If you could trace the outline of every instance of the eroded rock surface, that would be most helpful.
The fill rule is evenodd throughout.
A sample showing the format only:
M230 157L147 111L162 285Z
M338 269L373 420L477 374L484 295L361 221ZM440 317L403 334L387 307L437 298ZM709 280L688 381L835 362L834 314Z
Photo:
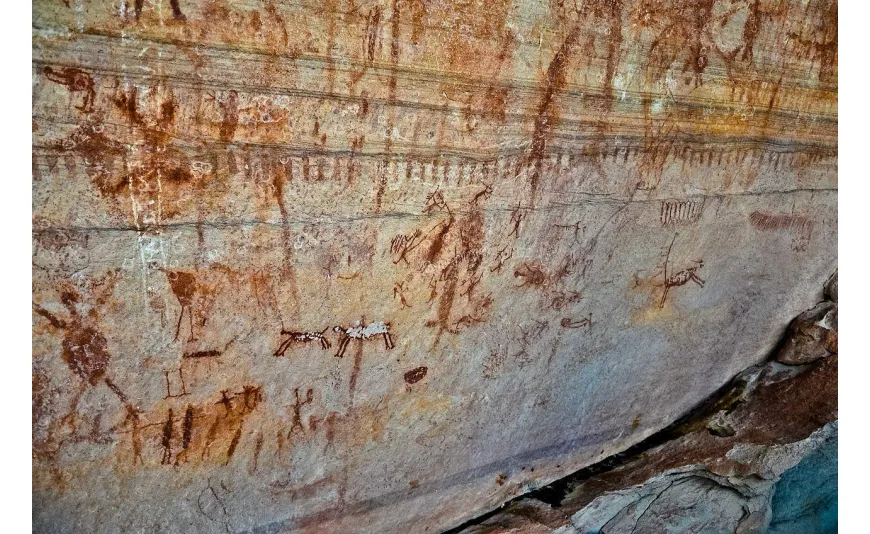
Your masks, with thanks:
M837 260L837 3L817 0L490 2L410 0L292 3L262 0L82 1L36 0L33 5L33 496L35 529L41 532L435 532L456 526L509 499L634 445L672 423L736 374L765 359L792 318L816 304Z
M777 361L785 364L798 365L810 363L827 355L838 352L838 336L837 332L838 314L838 307L836 302L824 302L797 317L790 326L787 339L777 355Z
M837 492L837 348L808 365L784 365L776 361L752 367L738 375L731 384L691 415L641 444L612 459L572 475L543 490L516 500L497 512L455 532L465 534L501 534L515 531L565 534L671 532L776 533L835 532ZM805 334L791 329L783 346L815 345L815 340L807 341Z

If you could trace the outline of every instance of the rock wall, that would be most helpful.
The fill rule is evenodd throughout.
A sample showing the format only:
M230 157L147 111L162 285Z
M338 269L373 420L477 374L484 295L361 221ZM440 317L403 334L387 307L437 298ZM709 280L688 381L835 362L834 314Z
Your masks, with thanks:
M837 340L837 301L826 300L810 311L797 316L771 361L747 369L698 409L656 435L614 457L580 471L451 532L457 534L504 534L511 532L586 534L719 532L741 534L809 533L820 534L837 532L838 355L836 341L824 347L808 331L823 332L828 339ZM827 309L828 324L820 325L817 309ZM806 356L800 363L790 362L795 352ZM836 300L836 291L829 288L828 296Z
M35 0L33 4L33 516L38 532L435 532L455 527L503 502L634 445L672 423L745 368L765 360L791 318L814 305L837 261L837 2L768 0L517 2L374 0L287 3L255 0Z

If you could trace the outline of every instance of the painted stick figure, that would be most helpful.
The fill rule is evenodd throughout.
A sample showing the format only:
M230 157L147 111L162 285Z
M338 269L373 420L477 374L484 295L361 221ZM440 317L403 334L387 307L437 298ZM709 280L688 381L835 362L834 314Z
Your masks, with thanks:
M129 399L107 375L106 368L110 360L110 356L107 349L107 339L94 327L83 324L82 318L75 306L78 301L78 296L66 291L61 296L61 301L70 313L70 320L60 319L37 304L32 305L35 312L49 321L52 326L65 332L63 340L61 357L71 371L84 381L91 387L96 387L101 381L114 393L125 406L129 406Z
M511 217L509 224L513 226L511 231L508 235L508 237L513 236L519 237L520 230L520 226L522 222L526 215L521 209L519 204L516 209L512 212Z
M394 300L397 296L400 298L401 308L402 309L411 307L411 304L409 304L404 293L405 289L405 281L400 282L395 282L393 290L393 296Z
M134 455L134 461L141 460L141 445L139 421L140 412L123 392L109 377L106 369L111 358L107 348L108 343L102 333L92 326L84 324L83 318L76 307L80 297L71 292L64 292L61 296L61 302L68 311L70 316L68 320L61 319L37 304L33 304L34 311L48 321L52 327L64 331L61 358L70 370L83 381L84 386L72 403L70 413L65 419L76 412L79 400L84 391L89 388L96 388L101 381L119 400L126 410L125 424L131 424Z

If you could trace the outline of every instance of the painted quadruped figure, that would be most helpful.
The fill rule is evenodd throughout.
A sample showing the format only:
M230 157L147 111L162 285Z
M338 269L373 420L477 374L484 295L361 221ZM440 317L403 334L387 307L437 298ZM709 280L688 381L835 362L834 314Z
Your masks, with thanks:
M675 233L674 237L666 252L663 267L664 289L659 308L663 308L669 292L671 288L684 285L691 281L696 283L699 287L704 287L706 281L699 277L697 273L704 265L703 259L694 261L695 265L668 275L668 270L671 251L676 240L679 234Z
M353 327L347 328L340 326L336 326L332 329L340 335L339 347L335 356L341 358L344 354L349 343L352 339L365 340L381 335L384 341L386 350L392 349L394 345L390 330L390 324L383 321L363 325L358 320Z
M684 285L691 281L695 282L699 287L704 287L705 281L696 274L704 265L703 260L695 260L696 265L680 271L672 275L665 280L665 287L663 296L660 304L660 308L663 307L670 288Z
M328 330L328 327L320 332L302 332L282 330L280 335L289 337L280 344L279 348L275 351L274 356L279 357L283 356L291 345L297 343L307 343L315 341L319 341L322 349L327 350L332 346L323 334Z

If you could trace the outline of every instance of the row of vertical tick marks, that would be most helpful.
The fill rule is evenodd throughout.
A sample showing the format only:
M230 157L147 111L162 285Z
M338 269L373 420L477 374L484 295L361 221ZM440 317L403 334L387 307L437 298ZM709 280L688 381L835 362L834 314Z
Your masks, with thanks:
M351 327L335 326L331 329L339 335L338 347L335 357L343 357L349 343L354 339L362 341L382 337L386 349L392 349L394 345L392 336L390 332L390 323L382 321L375 322L364 325L359 320ZM318 342L323 350L329 350L332 345L325 335L329 327L321 331L290 331L281 329L282 341L273 356L279 357L284 356L286 352L292 345Z
M704 198L696 200L686 200L682 201L676 200L662 201L661 208L660 221L663 226L674 226L694 223L700 220L704 209Z

